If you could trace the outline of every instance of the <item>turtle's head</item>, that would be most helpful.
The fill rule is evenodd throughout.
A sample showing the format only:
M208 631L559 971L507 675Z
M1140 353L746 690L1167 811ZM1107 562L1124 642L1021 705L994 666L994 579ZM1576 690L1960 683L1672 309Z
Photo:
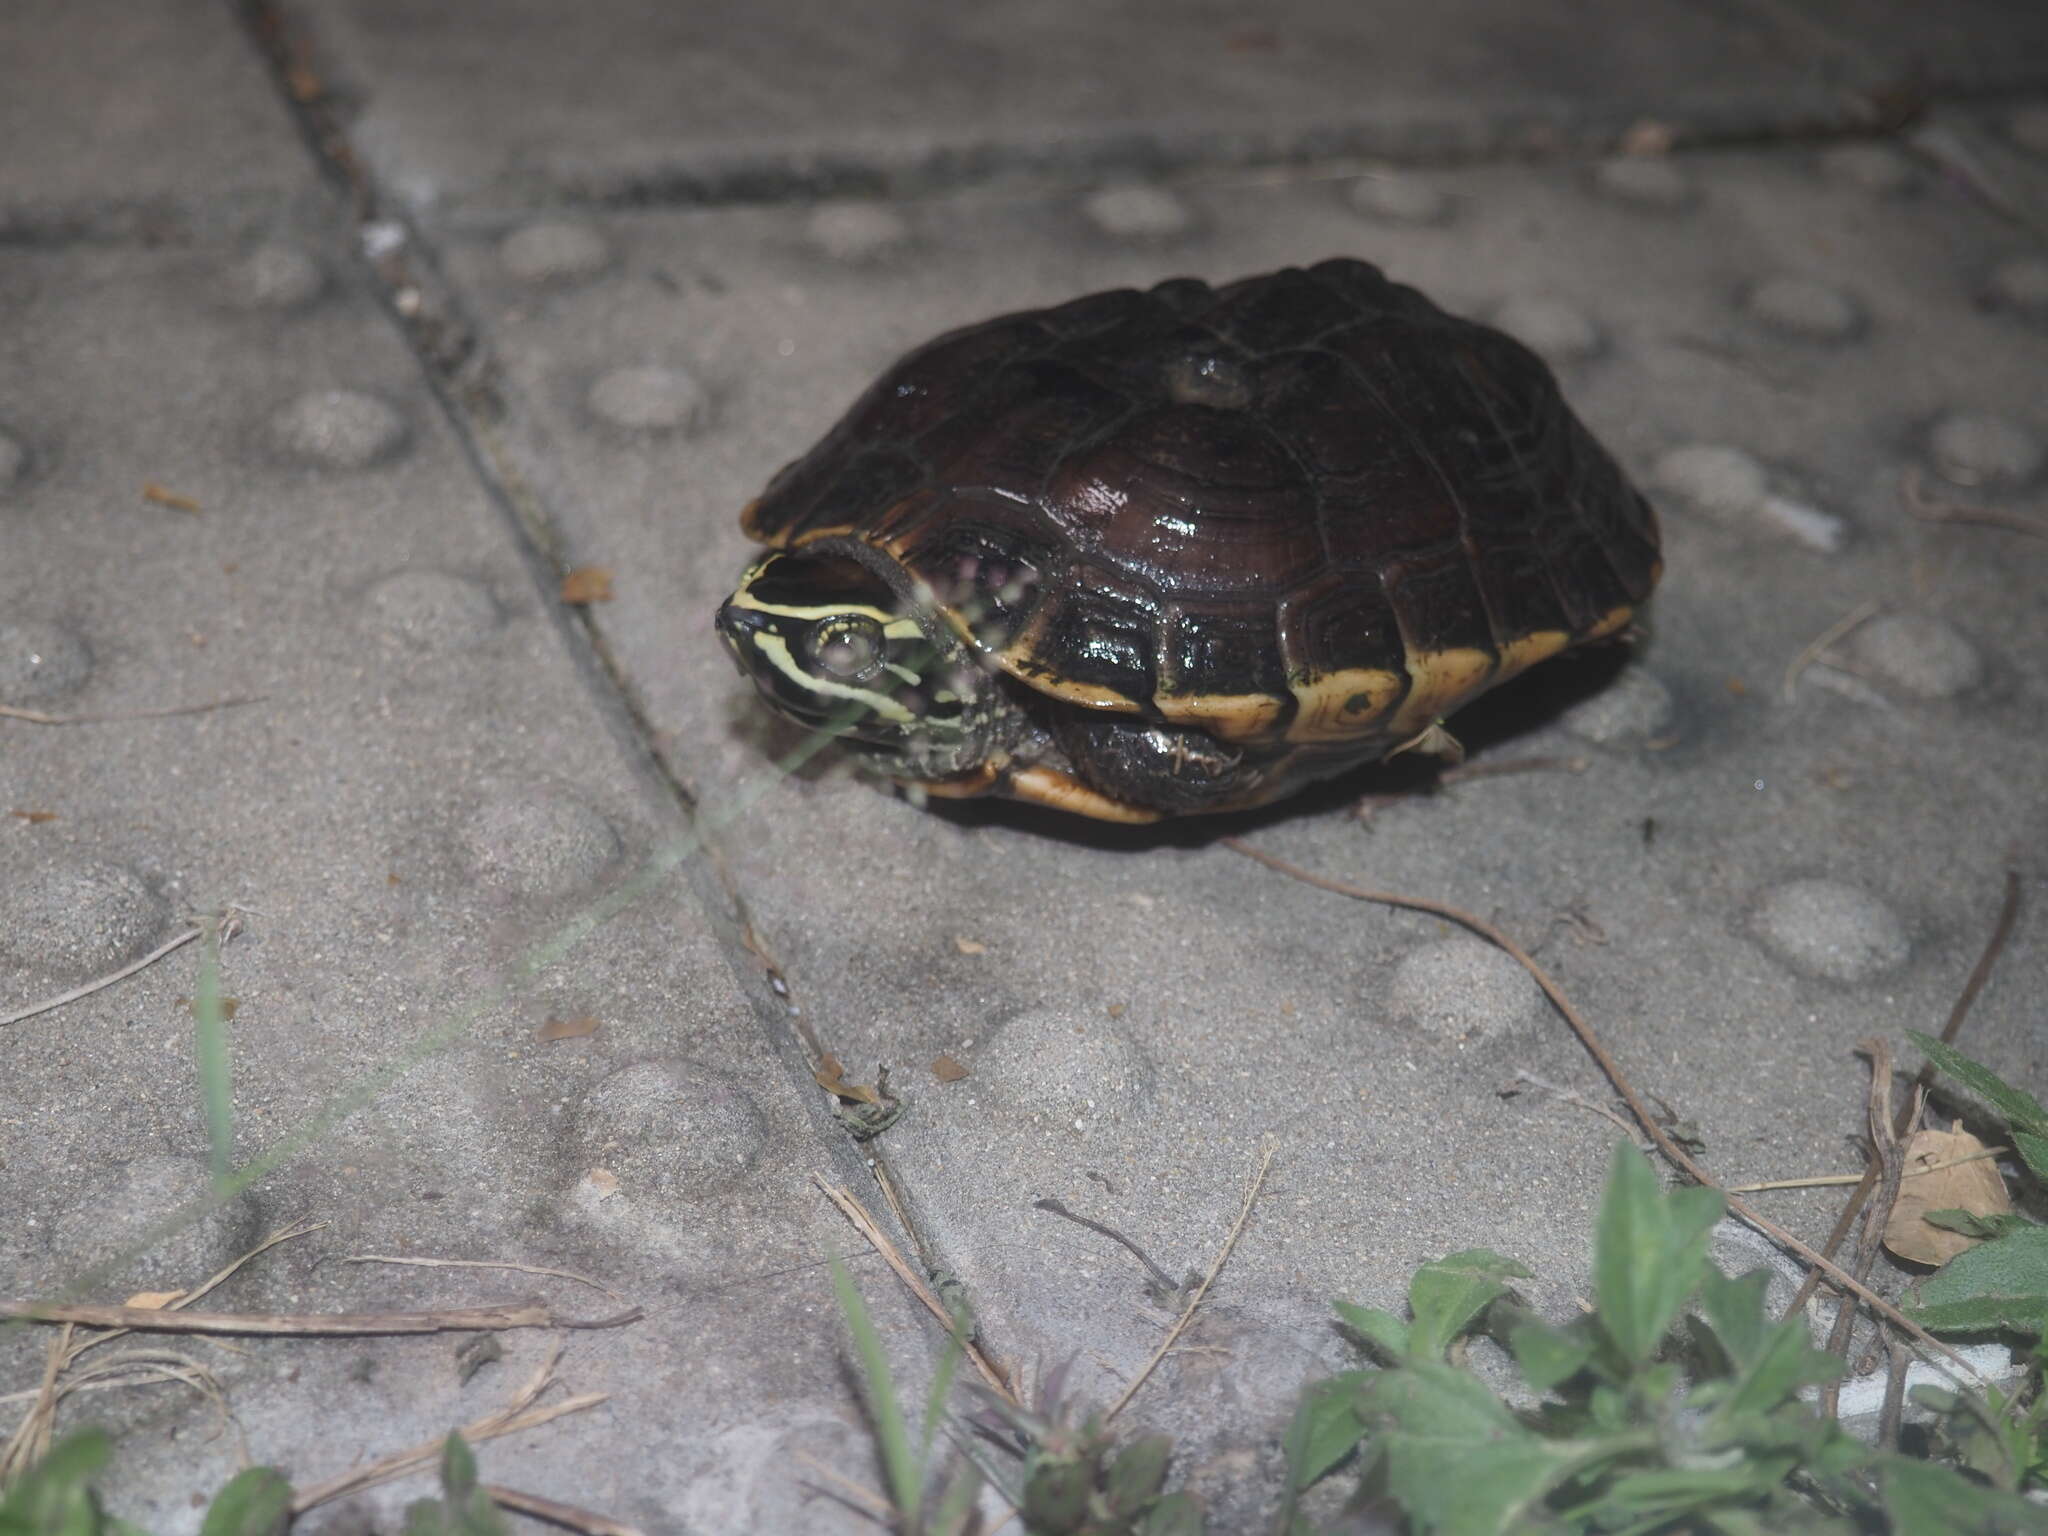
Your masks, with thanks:
M859 561L835 555L777 551L751 566L716 615L716 625L740 668L775 709L806 727L838 734L868 750L888 772L916 778L942 777L975 766L986 753L986 712L981 703L993 686L935 615L921 615L885 581Z

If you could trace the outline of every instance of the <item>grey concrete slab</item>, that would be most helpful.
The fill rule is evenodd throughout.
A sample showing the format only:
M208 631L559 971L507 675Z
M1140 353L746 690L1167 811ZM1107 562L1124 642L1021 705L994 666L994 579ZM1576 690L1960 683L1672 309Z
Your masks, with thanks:
M1665 511L1671 573L1640 652L1559 665L1459 722L1482 762L1553 765L1347 814L1367 778L1237 825L1261 845L1327 872L1469 905L1532 944L1639 1080L1705 1131L1709 1166L1730 1180L1848 1166L1863 1097L1855 1041L1939 1023L1989 924L2004 866L2034 870L2043 835L2043 541L1913 519L1901 491L2044 515L2039 108L1938 113L1915 142L1410 175L1232 173L1246 155L1339 150L1437 156L1601 139L1644 116L1703 133L1842 123L1917 50L1965 89L2023 79L2027 19L2000 11L1965 35L1918 16L1894 38L1773 8L1632 8L1568 34L1542 17L1439 8L1402 35L1304 5L1248 27L1219 13L933 10L849 30L838 13L494 9L492 31L462 13L343 0L299 10L362 153L425 217L425 304L440 267L485 340L460 397L504 404L449 430L422 368L385 326L227 8L10 9L4 123L36 150L1 184L0 705L94 716L262 693L232 710L61 727L0 720L0 1012L121 963L220 900L253 909L227 960L243 1156L372 1096L244 1199L95 1282L97 1296L190 1283L288 1215L336 1222L236 1276L218 1304L297 1311L549 1295L586 1316L609 1303L528 1275L345 1268L344 1252L511 1259L595 1273L649 1308L644 1324L571 1339L566 1379L612 1404L485 1452L485 1473L661 1531L854 1529L854 1517L807 1494L794 1454L875 1481L820 1260L854 1245L805 1181L818 1166L859 1185L871 1155L1006 1357L1029 1373L1076 1353L1084 1396L1115 1394L1169 1321L1130 1254L1036 1206L1046 1196L1125 1231L1174 1275L1211 1261L1263 1147L1274 1173L1221 1287L1130 1417L1171 1431L1219 1529L1250 1528L1275 1487L1273 1436L1305 1375L1349 1359L1328 1322L1331 1295L1392 1306L1415 1263L1480 1242L1533 1261L1540 1305L1570 1310L1612 1128L1517 1075L1602 1097L1600 1080L1522 976L1436 919L1345 904L1249 865L1200 828L1117 836L995 807L922 812L859 778L767 720L710 635L709 616L748 556L734 514L894 354L946 325L1107 285L1356 254L1531 339ZM190 949L126 983L0 1033L0 1277L61 1288L204 1187L207 1149L189 1052ZM462 1385L443 1342L204 1347L261 1457L305 1481L492 1407L546 1347L515 1335L506 1365ZM201 1405L152 1392L89 1405L128 1433L115 1506L175 1533L232 1466ZM561 220L532 202L766 192L841 177L921 182L1027 167L1081 169L1058 189ZM2048 944L2028 925L1972 1018L1970 1047L2040 1094ZM859 1156L823 1116L798 1027L866 1078L891 1065L908 1113ZM718 844L525 986L507 980L693 821ZM572 560L615 572L588 646L486 482L499 481ZM860 1265L913 1387L930 1343L894 1285ZM391 1521L405 1486L322 1516L338 1532ZM1883 608L1786 683L1813 637L1874 598ZM1811 1235L1832 1215L1826 1195L1778 1195L1772 1209ZM8 1383L35 1381L41 1357L20 1329L0 1336ZM1167 158L1201 165L1174 187L1097 175ZM542 1043L548 1017L600 1019L597 1035Z
M832 4L670 6L621 0L569 8L534 0L476 10L378 0L310 0L298 7L327 76L357 107L351 135L395 190L414 202L517 203L559 197L625 202L756 196L812 188L859 192L1038 169L1068 172L1339 153L1435 158L1609 144L1646 118L1692 133L1727 135L1870 120L1861 93L1891 76L1891 60L1850 47L1839 31L1766 7L1705 7L1674 0L1538 8L1469 0L1419 7L1296 1L1254 9L1153 3L1106 6L1058 0L1027 6L901 0L852 15ZM2042 73L2002 50L2009 27L1980 40L1987 63ZM1949 28L1966 57L1976 35Z
M1837 155L1723 153L1617 167L1472 169L1416 184L1220 176L1147 199L1147 238L1085 198L972 196L913 205L624 215L579 225L454 220L437 232L451 273L498 349L522 467L559 511L572 554L620 573L596 620L677 771L710 807L747 805L718 836L809 1025L848 1063L893 1065L911 1110L879 1143L946 1262L965 1278L997 1347L1026 1362L1080 1353L1091 1392L1112 1396L1165 1322L1130 1256L1034 1207L1045 1196L1120 1227L1172 1273L1207 1263L1231 1220L1258 1147L1277 1146L1276 1175L1197 1341L1220 1352L1170 1363L1145 1415L1182 1433L1193 1477L1237 1528L1262 1494L1248 1468L1306 1372L1344 1358L1326 1315L1333 1294L1392 1306L1415 1263L1478 1243L1529 1259L1548 1305L1582 1291L1587 1221L1613 1127L1514 1081L1520 1071L1601 1098L1599 1075L1514 969L1437 919L1356 906L1277 878L1209 840L1212 829L1122 836L1002 808L920 811L833 763L772 782L772 760L797 740L770 724L711 636L708 617L749 555L733 517L779 463L805 449L888 358L944 326L1109 285L1188 273L1221 279L1339 252L1372 257L1453 307L1510 324L1553 352L1571 397L1664 508L1670 572L1637 657L1551 666L1465 725L1484 762L1536 757L1577 763L1398 802L1359 826L1336 792L1254 820L1255 842L1323 872L1467 906L1532 944L1642 1084L1708 1129L1708 1165L1731 1182L1845 1165L1864 1110L1856 1041L1940 1023L1989 926L2007 864L2029 867L2043 839L2043 541L1916 521L1900 487L2040 515L2043 333L1977 301L1977 273L2008 232L1961 187L1921 180L1910 195ZM2048 1088L2036 991L2048 953L2036 932L2017 944L1971 1026L1972 1047L2016 1081ZM1884 611L1785 687L1787 668L1829 626L1873 599ZM1772 1210L1818 1236L1833 1201L1790 1194ZM622 376L669 408L622 414ZM928 1065L945 1052L972 1075L940 1084ZM549 268L534 250L583 253Z
M274 86L254 52L243 45L230 8L208 0L12 0L0 12L0 210L14 236L64 230L165 238L201 211L215 221L306 191L306 157Z
M921 1380L925 1341L900 1292L808 1181L863 1179L786 1028L767 1030L727 958L739 950L728 896L699 857L569 947L567 937L690 827L444 422L415 362L357 278L342 221L303 217L252 248L234 226L168 243L42 241L0 254L0 705L97 724L0 717L0 1015L117 968L225 901L249 910L222 968L232 1016L234 1159L284 1158L251 1192L199 1223L172 1220L207 1188L208 1136L193 1051L196 946L94 995L0 1029L0 1293L101 1300L198 1284L266 1232L307 1217L327 1225L245 1267L205 1305L254 1312L401 1311L544 1297L569 1318L646 1309L634 1327L564 1337L567 1389L611 1394L607 1406L480 1450L485 1475L656 1530L853 1529L857 1520L806 1493L799 1449L872 1482L824 1260L849 1253L909 1381ZM217 1374L241 1432L220 1435L208 1402L178 1386L90 1394L62 1416L122 1431L111 1504L155 1532L189 1532L245 1447L305 1485L472 1420L508 1398L553 1342L532 1331L507 1336L505 1362L464 1383L448 1337L169 1343ZM422 1487L412 1480L322 1511L304 1529L388 1528ZM617 1295L532 1271L345 1265L348 1253L503 1262L592 1275ZM49 1331L0 1328L0 1381L33 1390ZM164 719L130 714L255 695L242 706ZM549 1043L549 1019L596 1019L596 1031Z

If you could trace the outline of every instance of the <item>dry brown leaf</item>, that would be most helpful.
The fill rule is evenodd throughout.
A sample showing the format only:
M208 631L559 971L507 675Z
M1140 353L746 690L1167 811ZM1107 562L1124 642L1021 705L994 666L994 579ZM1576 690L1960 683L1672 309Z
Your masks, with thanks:
M569 604L586 604L612 600L612 573L608 567L586 566L573 569L564 576L560 589L560 600Z
M1107 1005L1106 1010L1107 1016L1113 1019L1121 1017L1126 1011L1127 1005L1119 1002Z
M601 1021L592 1015L583 1015L565 1020L551 1013L537 1031L537 1038L543 1042L547 1042L586 1037L594 1034L601 1028Z
M942 1053L931 1063L931 1069L935 1078L942 1083L951 1083L966 1079L970 1074L969 1069L963 1064L949 1054Z
M153 481L144 483L141 494L146 501L184 512L196 514L202 510L200 503L192 498L168 489Z
M1913 1135L1904 1151L1904 1175L1884 1235L1885 1246L1899 1258L1938 1267L1981 1240L1930 1225L1922 1218L1932 1210L1959 1209L1988 1218L2011 1210L2010 1196L1992 1158L1978 1156L1986 1150L1984 1143L1959 1127L1951 1131L1923 1130Z
M964 937L956 936L953 941L957 951L963 955L979 955L987 952L987 946L982 942Z
M617 1192L620 1182L616 1174L605 1168L599 1167L588 1170L583 1180L584 1185L601 1198L609 1197Z
M57 813L44 811L35 811L19 809L9 810L9 815L32 825L42 824L57 819Z
M828 1053L821 1058L814 1070L814 1078L820 1086L841 1099L880 1107L883 1102L875 1087L851 1083L845 1080L845 1067L837 1057Z

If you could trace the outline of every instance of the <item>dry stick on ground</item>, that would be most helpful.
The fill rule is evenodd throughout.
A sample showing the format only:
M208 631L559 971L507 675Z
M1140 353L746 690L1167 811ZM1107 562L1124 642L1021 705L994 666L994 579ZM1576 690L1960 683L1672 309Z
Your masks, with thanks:
M1599 1115L1614 1123L1633 1143L1636 1129L1609 1107L1587 1099L1573 1091L1523 1070L1517 1072L1515 1081L1528 1083L1551 1094L1563 1102Z
M1242 1207L1208 1272L1159 1346L1103 1417L1105 1424L1114 1418L1137 1393L1189 1324L1236 1245L1265 1181L1274 1153L1270 1144L1262 1149L1260 1160L1247 1189Z
M49 1447L58 1404L66 1393L108 1383L65 1379L65 1375L87 1351L123 1337L129 1330L122 1328L78 1338L74 1325L66 1324L51 1344L42 1381L34 1392L32 1406L0 1452L0 1475L8 1474ZM163 1311L182 1309L217 1287L248 1262L274 1246L324 1228L325 1222L299 1222L272 1234L198 1285L166 1302Z
M1866 1279L1873 1265L1900 1188L1903 1163L1893 1125L1892 1094L1892 1061L1888 1044L1879 1037L1862 1041L1858 1048L1871 1059L1871 1075L1866 1115L1871 1141L1871 1165L1879 1171L1878 1199L1867 1206L1852 1269L1859 1281ZM1853 1300L1844 1299L1838 1307L1826 1348L1846 1363L1857 1310ZM1837 1417L1840 1380L1823 1385L1820 1396L1821 1413L1828 1418Z
M136 720L188 716L240 707L264 701L268 694L232 697L195 705L94 714L60 715L0 705L0 717L20 720L27 723L51 726L115 723Z
M437 1268L500 1269L521 1273L567 1279L600 1290L623 1308L635 1306L628 1297L602 1281L568 1270L523 1264L511 1261L494 1261L379 1255L350 1255L336 1257L333 1262L348 1264L382 1264Z
M643 1536L639 1529L577 1507L491 1483L480 1483L479 1487L488 1497L501 1506L566 1528L585 1532L589 1536Z
M1875 615L1882 606L1879 599L1872 598L1860 603L1846 615L1829 626L1802 648L1786 669L1781 686L1782 698L1788 703L1794 702L1799 676L1829 648Z
M1944 1044L1952 1044L2016 925L2023 889L2017 870L2006 872L2003 902L1990 937L1956 1001L1939 1037ZM1838 1217L1821 1251L1830 1258L1838 1249L1877 1180L1879 1170L1873 1163L1867 1169ZM1912 1127L1908 1115L1916 1112L1917 1095L1931 1086L1936 1072L1932 1062L1924 1063L1912 1081L1914 1096L1907 1099L1893 1125L1894 1137L1903 1138ZM1786 1318L1797 1314L1811 1297L1821 1280L1818 1270L1809 1273L1785 1311Z
M1829 1276L1931 1350L1952 1360L1973 1378L1984 1379L1971 1363L1818 1251L1741 1200L1732 1197L1663 1129L1630 1081L1590 1027L1542 967L1499 928L1463 909L1430 899L1376 891L1314 873L1232 837L1220 839L1223 844L1290 877L1349 898L1431 914L1462 926L1497 946L1522 965L1564 1019L1666 1158L1696 1183L1724 1194L1727 1211Z
M2039 537L2048 537L2048 520L2004 509L1952 502L1924 494L1921 474L1917 467L1908 467L1901 475L1900 498L1907 511L1918 520L1936 523L1989 526Z
M601 1319L560 1318L544 1304L536 1303L412 1312L341 1314L203 1313L125 1306L17 1301L0 1301L0 1318L75 1324L93 1327L212 1334L284 1335L390 1335L458 1331L491 1331L535 1327L586 1330L616 1327L639 1320L642 1315L638 1307Z
M1899 1445L1907 1380L1912 1358L1911 1352L1901 1340L1890 1337L1887 1341L1887 1381L1878 1424L1877 1444L1881 1450L1897 1452Z
M538 1426L559 1417L608 1402L608 1393L585 1393L542 1407L535 1406L538 1398L554 1381L554 1371L564 1348L559 1338L534 1373L506 1405L457 1431L471 1444ZM446 1441L440 1436L294 1493L291 1510L295 1516L326 1502L429 1468L439 1459Z
M79 985L8 1014L0 1014L0 1029L78 1001L146 969L183 944L188 944L208 931L196 925L179 934L174 934L136 961L130 961L119 970ZM242 912L239 907L228 907L221 931L221 946L242 931Z
M1725 1186L1727 1192L1737 1194L1808 1188L1843 1186L1860 1183L1868 1174L1867 1168L1864 1174L1837 1174L1809 1176ZM2003 1145L1985 1147L1973 1152L1916 1167L1903 1173L1902 1180L1919 1178L1969 1163L2003 1157L2011 1153L2012 1149Z
M857 1198L843 1188L828 1183L822 1174L813 1172L813 1181L868 1241L919 1301L951 1332L958 1324L921 1277L910 1267L894 1244L879 1228ZM1011 1386L1001 1372L972 1341L962 1339L964 1355L995 1391L1014 1406L1019 1406Z

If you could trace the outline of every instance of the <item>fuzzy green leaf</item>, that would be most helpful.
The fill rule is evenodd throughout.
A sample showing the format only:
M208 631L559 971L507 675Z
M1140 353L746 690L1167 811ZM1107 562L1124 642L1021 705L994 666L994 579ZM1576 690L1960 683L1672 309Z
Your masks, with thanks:
M2048 1226L2030 1225L1960 1253L1920 1287L1920 1303L1907 1311L1926 1328L1955 1331L2012 1329L2037 1335L2048 1333Z
M440 1470L444 1498L419 1500L407 1507L406 1536L508 1536L509 1526L493 1501L478 1485L474 1456L459 1433L451 1433L445 1442Z
M1594 1269L1596 1308L1602 1330L1628 1366L1639 1365L1652 1357L1689 1294L1699 1285L1708 1266L1707 1233L1723 1212L1723 1199L1717 1191L1687 1187L1664 1194L1648 1161L1631 1144L1618 1142L1597 1223Z
M87 1429L63 1437L0 1496L0 1536L97 1536L103 1519L90 1484L111 1456L112 1442L102 1431Z
M1659 1468L1624 1473L1596 1500L1570 1511L1574 1517L1591 1520L1593 1529L1605 1529L1625 1518L1639 1519L1653 1515L1666 1520L1719 1503L1760 1499L1783 1480L1788 1465L1783 1461L1746 1457L1725 1468Z
M2011 1132L2014 1144L2026 1165L2036 1179L2048 1185L2048 1135L2015 1128Z
M1340 1300L1331 1304L1345 1323L1364 1338L1374 1351L1389 1361L1398 1361L1407 1354L1409 1335L1408 1326L1392 1314L1380 1309L1364 1307Z
M1283 1441L1291 1489L1298 1492L1314 1483L1350 1454L1364 1436L1366 1426L1358 1408L1359 1388L1371 1373L1352 1370L1313 1382L1305 1389Z
M1391 1421L1391 1427L1374 1438L1374 1448L1384 1459L1388 1491L1421 1527L1475 1536L1512 1530L1551 1487L1589 1454L1588 1445L1550 1441L1523 1426L1483 1383L1469 1373L1440 1362L1417 1358L1402 1368L1377 1374L1362 1387L1359 1395L1369 1415Z
M1582 1334L1556 1328L1539 1319L1532 1318L1517 1323L1509 1330L1508 1345L1531 1390L1540 1394L1547 1393L1585 1368L1591 1359L1594 1348L1592 1340Z
M2048 1110L2026 1093L2007 1084L1991 1070L1937 1039L1917 1031L1908 1031L1909 1037L1938 1068L1970 1089L2001 1113L2015 1132L2031 1132L2037 1136L2048 1135Z
M1771 1328L1759 1353L1741 1371L1720 1411L1725 1415L1767 1413L1794 1399L1801 1388L1836 1380L1843 1373L1843 1363L1832 1354L1814 1347L1804 1321L1794 1318Z
M292 1488L288 1480L273 1467L252 1467L232 1478L215 1496L200 1527L200 1536L282 1536L291 1523Z
M1770 1272L1760 1269L1732 1279L1710 1264L1702 1279L1699 1294L1700 1308L1713 1334L1735 1368L1740 1369L1755 1360L1768 1346L1772 1333L1767 1303Z
M1202 1536L1205 1528L1201 1506L1191 1494L1177 1491L1158 1500L1134 1529L1134 1536Z
M1516 1261L1482 1248L1458 1252L1420 1267L1409 1286L1409 1304L1413 1319L1408 1329L1408 1350L1415 1354L1441 1358L1460 1334L1496 1299L1507 1292L1509 1279L1530 1277L1532 1272Z
M1106 1495L1112 1511L1122 1517L1134 1516L1146 1508L1162 1489L1173 1450L1172 1440L1162 1434L1134 1440L1119 1452L1109 1468L1106 1480Z
M1904 1457L1890 1457L1885 1461L1881 1476L1884 1504L1894 1531L1919 1536L2013 1536L2021 1531L2041 1531L2048 1522L2048 1513L2024 1500L1977 1484L1949 1468Z

